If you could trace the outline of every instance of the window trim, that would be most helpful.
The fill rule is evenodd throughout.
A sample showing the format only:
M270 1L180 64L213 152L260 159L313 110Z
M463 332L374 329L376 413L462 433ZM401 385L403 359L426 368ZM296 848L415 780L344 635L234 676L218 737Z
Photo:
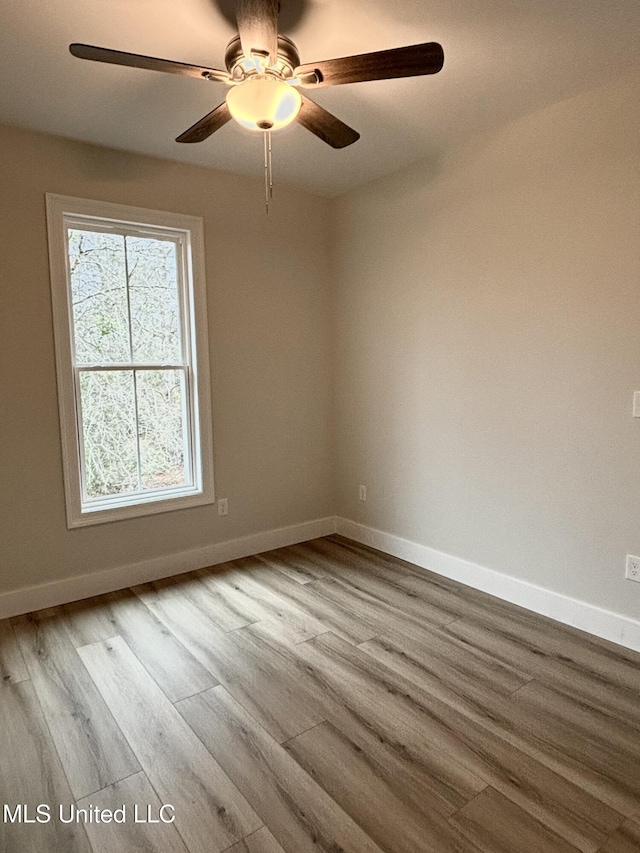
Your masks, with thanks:
M55 350L67 523L69 529L214 503L213 450L206 288L203 220L199 217L46 193L46 206ZM191 386L193 399L187 407L192 430L192 464L196 482L190 487L181 487L181 494L171 497L153 493L135 496L135 503L125 503L128 496L117 499L107 508L82 506L81 429L76 383L77 366L74 362L72 343L73 317L68 278L68 252L66 242L66 219L75 217L106 224L111 220L115 227L135 229L139 225L162 228L182 236L186 279L182 284L186 314L182 319L183 333L190 338L193 357Z

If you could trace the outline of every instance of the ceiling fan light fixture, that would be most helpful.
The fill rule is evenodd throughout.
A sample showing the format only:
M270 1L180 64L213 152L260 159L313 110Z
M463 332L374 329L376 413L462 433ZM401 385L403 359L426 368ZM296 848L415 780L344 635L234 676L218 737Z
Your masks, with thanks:
M253 131L273 131L286 127L295 120L300 110L302 101L300 93L291 86L271 75L257 75L229 89L226 98L226 102L233 119L242 126Z

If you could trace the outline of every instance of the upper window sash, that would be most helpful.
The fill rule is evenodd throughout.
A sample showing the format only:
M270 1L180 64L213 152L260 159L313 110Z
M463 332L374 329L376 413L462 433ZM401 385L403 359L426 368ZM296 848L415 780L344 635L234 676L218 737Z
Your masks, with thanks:
M108 232L100 227L100 223L92 219L89 228L85 227L85 220L81 217L64 217L67 252L66 259L73 364L122 364L179 362L184 364L190 359L191 337L189 326L190 306L190 288L183 271L187 268L188 253L184 234L169 235L159 230L141 227L135 229L112 226ZM71 267L74 259L81 263L81 252L71 253L72 235L85 233L108 234L116 238L122 238L122 243L90 247L85 251L88 258L84 263L85 274L90 274L91 264L91 253L111 253L117 269L110 309L121 314L127 330L114 343L117 349L115 356L107 353L91 353L90 341L82 341L79 348L77 339L81 316L74 292L74 278L77 271ZM144 254L143 246L130 246L126 240L131 237L142 241L153 240L173 247L174 257L166 259L171 262L172 270L167 269L167 273L173 272L176 278L175 287L166 288L170 302L174 298L177 317L177 341L171 358L167 358L166 351L153 353L148 350L139 357L140 353L133 351L143 343L132 309L132 300L141 298L146 285L144 281L135 281L136 268ZM82 301L89 300L93 294L88 294Z

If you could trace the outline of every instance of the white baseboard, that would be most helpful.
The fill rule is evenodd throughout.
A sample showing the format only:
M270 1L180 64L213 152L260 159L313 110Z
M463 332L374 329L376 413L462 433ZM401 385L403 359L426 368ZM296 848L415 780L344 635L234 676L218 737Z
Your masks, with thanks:
M640 622L593 605L532 584L405 539L343 518L337 518L337 533L351 539L379 550L527 609L636 651L640 651Z
M450 555L431 548L344 518L327 517L308 522L258 533L212 545L150 559L97 572L28 587L0 594L0 619L97 595L245 557L273 549L336 533L540 614L640 652L640 622Z
M78 600L198 569L253 555L265 551L328 535L336 532L336 517L327 517L282 528L262 532L204 547L167 555L92 573L28 587L0 594L0 619Z

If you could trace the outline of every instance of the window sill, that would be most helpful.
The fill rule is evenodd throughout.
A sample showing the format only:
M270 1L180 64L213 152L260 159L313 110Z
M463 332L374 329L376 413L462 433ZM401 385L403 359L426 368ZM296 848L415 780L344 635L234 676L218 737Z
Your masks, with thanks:
M68 528L71 529L127 519L136 518L214 503L215 498L212 489L208 492L190 490L171 497L157 495L139 500L131 504L107 507L98 506L94 508L87 507L68 518Z

